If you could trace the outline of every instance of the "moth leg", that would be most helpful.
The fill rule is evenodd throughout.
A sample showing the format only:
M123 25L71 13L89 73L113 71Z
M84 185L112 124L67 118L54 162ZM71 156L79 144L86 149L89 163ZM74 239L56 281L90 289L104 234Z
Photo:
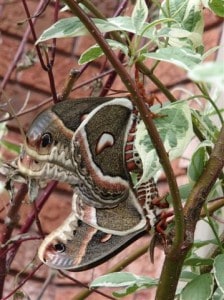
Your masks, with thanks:
M165 208L169 208L169 204L166 198L167 198L167 195L163 195L165 196L155 198L152 200L152 204L155 206L157 206L157 207L162 209Z
M139 92L144 100L148 105L150 107L154 104L155 100L162 106L162 104L160 100L158 98L154 93L152 93L149 95L147 95L146 91L145 91L143 79L140 79L139 73L140 73L137 67L135 67L135 79L136 85L138 89ZM153 116L155 117L156 115L152 113L152 117Z

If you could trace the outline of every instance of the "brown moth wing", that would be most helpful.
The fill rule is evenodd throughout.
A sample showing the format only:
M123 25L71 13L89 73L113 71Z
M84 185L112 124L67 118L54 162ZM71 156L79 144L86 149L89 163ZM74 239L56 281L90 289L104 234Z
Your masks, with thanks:
M26 135L26 140L24 144L25 151L31 156L37 160L40 161L50 162L61 166L65 166L72 169L71 158L71 140L74 133L87 115L95 108L105 102L108 102L112 98L84 98L77 100L67 100L56 104L40 113L33 121Z
M142 209L137 200L131 185L131 180L125 164L124 151L127 137L133 121L132 104L130 100L123 98L118 98L99 106L91 112L85 120L81 124L73 136L73 146L74 153L73 157L74 161L73 163L78 173L81 180L75 191L78 195L79 199L85 207L80 214L76 215L84 222L100 230L111 233L121 235L127 234L143 228L146 224Z
M64 223L57 229L48 235L42 243L38 253L41 260L50 267L58 269L63 269L71 271L81 271L95 267L117 254L134 241L146 233L143 230L124 236L109 235L94 228L82 222L78 221L73 213L71 213Z

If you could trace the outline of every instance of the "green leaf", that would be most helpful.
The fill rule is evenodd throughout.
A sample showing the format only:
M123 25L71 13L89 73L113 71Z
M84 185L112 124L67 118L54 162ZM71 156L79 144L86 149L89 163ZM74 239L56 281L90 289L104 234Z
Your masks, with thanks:
M221 45L217 46L211 48L207 51L204 53L202 57L203 57L203 61L204 60L215 52L219 49L220 49Z
M212 300L224 300L224 294L219 288L217 289L216 289L212 298Z
M172 47L168 47L166 48L162 48L153 53L147 53L143 54L145 58L150 58L155 59L161 61L165 61L176 65L186 70L189 70L193 68L193 67L201 62L201 56L197 53L196 53L189 49L185 48Z
M221 17L224 17L224 0L210 0L209 2L209 6L212 11L217 15Z
M161 37L165 37L169 38L168 41L169 45L173 47L183 48L187 48L192 50L194 53L196 49L200 47L202 43L201 39L202 35L196 32L192 32L188 31L187 30L182 28L178 28L173 26L174 27L166 28L162 28L156 32L156 34L157 38Z
M217 112L215 110L214 112L214 107L212 106L207 105L207 106L203 112L200 112L196 110L192 110L192 114L194 115L194 121L195 121L198 128L206 139L210 141L215 142L217 139L219 132L219 130L217 126L211 120L208 115L215 114L216 116Z
M143 286L139 286L136 284L134 284L129 286L125 289L119 290L120 291L113 292L113 296L119 298L121 298L129 295L135 293L138 289L143 288L145 287L146 288L148 287Z
M188 177L192 183L196 182L199 178L203 171L208 158L206 147L211 147L214 145L209 141L203 141L198 147L196 151L194 153L191 158L190 164L188 170Z
M193 187L192 183L189 183L179 186L179 190L182 201L186 200L188 197ZM169 202L167 203L172 203L172 198L170 194L166 197L166 200Z
M162 16L173 18L181 25L180 27L187 30L192 32L194 31L200 33L204 32L203 31L203 19L202 12L201 0L188 1L188 0L183 1L181 0L168 0L170 1L165 0L162 4Z
M186 148L190 141L193 135L192 123L191 118L191 112L187 103L183 101L178 101L178 102L167 105L159 109L152 111L162 116L160 117L154 118L154 122L167 152L170 160L172 160L180 156ZM156 152L143 122L142 120L138 125L136 133L135 146L142 160L143 166L143 174L141 180L137 183L139 184L146 181L150 178L156 175L159 170L161 170L161 166Z
M217 255L214 261L214 267L213 265L214 274L217 284L219 288L222 292L224 295L224 277L223 273L224 261L224 254Z
M161 17L169 17L175 19L177 23L173 23L168 27L174 28L178 28L182 30L185 30L192 33L193 39L190 39L192 43L191 45L188 41L188 46L192 48L192 50L204 48L203 47L202 35L204 27L203 16L203 12L201 2L201 0L190 1L186 0L187 1L177 0L164 0L162 4ZM183 46L186 46L186 40L179 38L179 42L176 37L170 37L169 41L168 41L171 46L183 43Z
M0 122L0 146L4 147L5 148L10 151L16 152L18 154L20 151L20 146L17 145L8 141L4 140L3 139L7 132L6 122L2 122L1 124ZM0 157L1 159L1 155L0 153Z
M90 286L91 287L118 287L129 286L135 284L142 283L151 285L151 284L155 285L158 281L156 279L152 279L148 277L144 276L140 276L127 272L113 272L115 273L110 273L99 277L92 282Z
M104 55L104 53L101 48L97 45L95 45L89 48L84 52L82 54L80 57L78 62L80 65L83 64L90 62Z
M101 46L95 45L91 47L84 52L82 54L78 62L79 64L83 64L94 60L98 58L103 55L104 55L104 53L100 47ZM127 55L128 53L128 48L123 44L114 40L106 39L108 40L106 40L112 49L118 49L122 51Z
M5 192L5 184L4 183L0 181L0 195L4 190Z
M68 5L64 5L60 10L60 12L70 11L70 9Z
M181 281L188 281L192 280L198 276L198 274L197 274L192 271L183 270L181 273L180 278Z
M132 22L136 32L138 34L140 33L143 27L148 15L148 8L145 2L145 0L137 0L131 16Z
M87 35L90 33L88 31L82 23L77 17L71 17L69 18L61 19L54 24L43 32L35 44L54 38L62 38ZM136 30L133 25L131 17L125 16L118 16L120 17L109 18L106 20L96 18L92 18L92 20L101 32L104 33L114 31L125 31L129 32L136 33ZM153 38L153 27L144 33L144 37ZM144 26L149 26L146 22Z
M182 291L180 295L180 299L183 300L207 300L211 299L211 296L213 291L214 283L213 276L210 274L203 274L198 276L186 285Z
M213 259L209 258L193 257L195 258L190 258L185 260L184 265L187 266L192 266L194 267L207 265L212 266L213 262Z
M169 0L171 1L164 0L161 5L162 9L161 10L161 15L167 17L175 17L175 18L179 24L183 19L187 5L187 2L189 1L173 0Z
M2 146L6 147L5 148L18 154L20 153L20 146L17 145L13 143L3 140L0 141L0 142Z
M187 199L193 187L191 183L187 183L189 184L182 185L179 187L179 191L181 196L181 199Z
M107 20L112 27L113 24L114 28L116 25L117 30L121 31L125 31L130 32L135 34L139 34L137 33L132 21L132 18L127 16L118 16L120 17L112 18L108 18ZM154 37L154 28L149 27L144 33L143 36L148 38L153 39ZM150 25L148 24L150 23L144 23L144 25L142 28L142 30Z
M189 78L195 81L200 82L206 82L212 84L213 84L222 91L223 90L224 82L224 67L222 62L217 61L215 62L206 62L202 64L196 65L194 66L192 70L189 70L188 75Z
M6 122L2 122L1 124L0 122L0 139L2 139L2 138L7 132Z
M145 276L138 276L134 274L127 272L114 272L116 273L112 273L104 275L96 279L91 283L90 287L94 288L97 287L127 287L127 288L114 292L114 296L119 297L123 297L127 295L135 292L136 290L144 288L150 288L155 286L159 283L157 279L153 279Z
M215 239L211 239L207 240L195 240L193 246L195 249L198 249L205 246L213 244L217 246L218 244L217 245L217 240Z
M61 38L77 36L85 35L89 32L87 30L77 17L72 17L68 18L65 18L58 21L50 27L44 31L36 42L36 44L54 38Z

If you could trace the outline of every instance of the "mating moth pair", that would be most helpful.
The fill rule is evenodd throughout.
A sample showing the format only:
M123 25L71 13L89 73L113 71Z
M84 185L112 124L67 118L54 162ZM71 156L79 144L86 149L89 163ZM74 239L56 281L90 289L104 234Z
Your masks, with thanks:
M152 200L159 196L152 178L137 189L133 188L130 172L134 172L141 176L141 161L134 146L135 131L139 118L135 108L130 100L126 98L86 98L77 100L69 100L55 104L50 108L40 113L32 123L26 135L26 139L20 155L16 161L17 170L29 181L30 194L35 196L35 192L42 181L53 179L70 184L73 190L72 210L69 216L62 225L47 236L42 243L39 249L39 256L42 261L51 267L76 271L87 269L97 265L115 254L143 234L145 230L156 223L159 212L152 204Z

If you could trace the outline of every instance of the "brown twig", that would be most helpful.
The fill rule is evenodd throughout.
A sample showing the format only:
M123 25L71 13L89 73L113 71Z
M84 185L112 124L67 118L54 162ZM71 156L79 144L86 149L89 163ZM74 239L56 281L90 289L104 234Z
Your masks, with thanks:
M5 223L2 227L2 233L0 236L1 240L0 241L1 244L6 244L6 243L10 238L13 230L15 226L18 221L18 211L27 192L27 185L23 184L20 189L15 196L13 205L11 206L6 218L9 222L10 223L5 222ZM7 251L8 246L6 246L1 249L0 250L0 298L2 298L5 279L5 278L7 271L6 257Z
M57 182L55 181L50 182L47 187L41 192L36 201L36 210L39 211L40 211L43 206L46 202L48 198L52 192L55 188L57 184ZM19 234L21 234L25 233L29 230L35 219L36 213L36 212L34 209L30 214L26 220L25 224L22 226L19 232ZM9 266L11 264L21 244L20 242L17 242L8 254L9 256L8 260L7 261Z
M17 64L23 53L24 49L26 43L28 38L31 31L31 27L29 26L28 26L25 32L15 55L14 56L12 63L10 64L6 73L1 83L1 89L3 90L5 87L12 73L16 67ZM45 0L41 0L43 1L40 1L35 13L34 14L38 13L41 10L44 5ZM37 20L36 17L32 23L34 25L36 22Z
M110 69L100 74L95 76L90 79L84 81L79 84L78 84L72 88L72 91L74 91L85 86L90 84L98 79L102 78L103 77L115 71L112 69ZM38 109L43 106L49 103L53 100L52 97L48 97L47 99L43 100L43 102L33 106L30 108L21 112L16 115L18 117L22 116L28 113ZM0 123L8 121L14 119L14 116L10 116L1 120L0 119ZM79 70L80 74L80 76L85 69L86 69L87 65L86 63L81 70Z
M29 279L33 277L33 276L43 264L44 263L40 263L37 267L35 267L33 271L24 279L23 279L17 287L11 291L8 295L1 299L2 300L6 300L10 298L10 297L16 293L16 291L20 289Z
M51 90L54 102L57 102L57 96L54 79L52 67L53 67L54 58L53 54L51 60L48 59L48 55L47 56L47 60L48 60L47 65L45 65L40 48L40 47L37 43L36 48L37 54L41 64L43 70L47 72L48 74ZM34 22L31 17L28 6L27 5L26 0L22 0L23 5L27 16L30 28L33 38L34 42L38 41L37 40L37 38L34 26Z
M80 75L80 71L76 69L72 69L69 74L66 81L63 89L61 93L58 97L59 102L60 101L63 101L67 99L72 89L74 84L79 77Z

